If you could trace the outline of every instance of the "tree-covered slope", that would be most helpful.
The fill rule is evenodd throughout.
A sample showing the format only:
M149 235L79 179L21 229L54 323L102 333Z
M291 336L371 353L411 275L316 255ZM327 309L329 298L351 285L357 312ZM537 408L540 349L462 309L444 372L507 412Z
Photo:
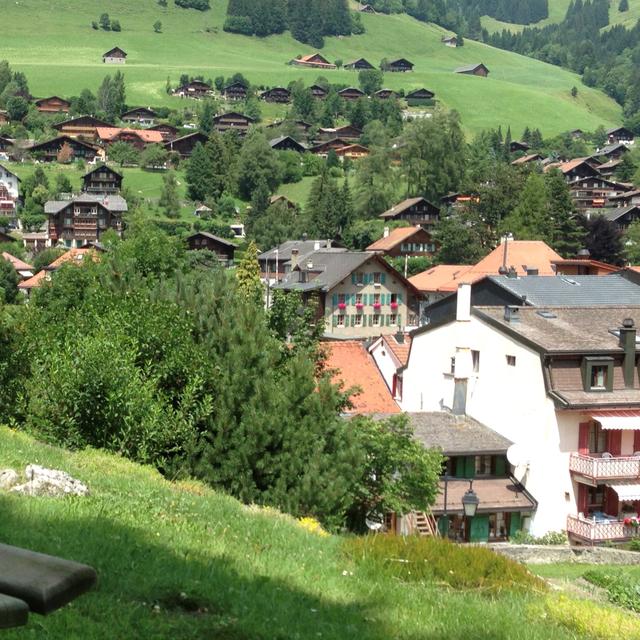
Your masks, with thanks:
M85 86L95 91L105 73L113 72L115 67L102 64L101 53L118 44L130 54L124 68L127 84L127 102L132 105L185 105L165 92L167 77L176 85L181 73L201 74L208 78L242 72L256 85L278 85L300 78L310 85L318 75L317 70L302 70L285 64L296 55L311 52L311 48L294 40L289 33L262 39L226 33L221 29L226 16L226 1L212 0L210 11L178 9L171 1L165 9L152 0L142 0L134 5L124 0L94 3L87 0L58 0L55 4L34 0L0 0L0 9L5 29L0 57L8 59L13 68L26 72L35 95L77 95ZM583 87L576 99L569 92L580 81L575 75L561 69L467 40L464 47L453 49L441 45L442 30L434 25L424 24L405 15L362 15L367 32L357 37L327 38L323 54L331 60L348 60L363 56L377 65L382 58L407 57L417 65L413 74L386 74L385 86L408 89L425 86L434 91L443 105L460 111L465 128L473 132L489 126L510 125L517 134L526 126L539 127L546 136L576 127L588 130L619 123L620 108L600 92ZM488 80L454 74L456 66L482 61L492 70ZM123 26L119 33L91 29L91 22L106 11ZM331 82L357 83L354 73L342 70L324 73ZM154 33L153 24L162 21L162 33Z

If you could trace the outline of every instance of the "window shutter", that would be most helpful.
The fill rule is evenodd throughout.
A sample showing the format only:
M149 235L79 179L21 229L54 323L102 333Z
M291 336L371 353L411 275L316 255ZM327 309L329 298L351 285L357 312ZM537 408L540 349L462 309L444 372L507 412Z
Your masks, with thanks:
M337 317L338 316L334 315L332 317L332 326L335 327L337 326Z
M583 455L588 455L589 451L589 433L590 423L588 422L578 424L579 426L578 452Z
M610 515L618 515L619 503L618 497L615 491L610 487L606 487L605 492L605 512ZM621 436L621 432L619 432Z
M608 449L611 454L615 456L621 456L621 444L622 430L611 430L608 435Z
M355 294L351 294L351 304L354 305L356 304L356 294L354 293Z
M332 297L333 307L337 306L338 302L338 296L335 292Z
M521 529L521 512L514 512L510 514L509 533L510 538Z
M390 326L390 316L388 313L386 316L386 326Z
M475 456L465 456L465 473L464 477L470 479L475 477Z
M351 282L354 286L356 283L356 273L354 272L352 272L351 277Z
M506 471L506 467L505 460L504 456L497 456L494 458L495 462L495 476L501 477L505 475Z
M350 319L351 323L351 326L354 327L355 325L355 321L356 317L355 315L351 315Z
M640 452L640 430L636 430L634 433L634 452Z
M383 272L381 272L380 276L380 280L381 284L385 284L386 276L387 275Z
M577 501L578 513L582 513L585 517L587 515L588 507L588 487L582 483L578 483L578 490Z
M369 316L369 326L373 326L373 316L371 313Z
M399 305L402 304L402 294L397 294L397 301Z

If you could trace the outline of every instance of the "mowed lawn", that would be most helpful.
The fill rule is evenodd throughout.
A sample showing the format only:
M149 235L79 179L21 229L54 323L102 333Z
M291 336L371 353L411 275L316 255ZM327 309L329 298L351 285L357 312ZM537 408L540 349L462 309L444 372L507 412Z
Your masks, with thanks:
M261 39L222 32L226 8L225 0L213 0L210 12L180 9L172 2L163 10L154 0L97 2L86 0L59 0L55 3L45 3L40 0L0 0L0 13L5 28L0 56L27 74L33 93L41 97L52 94L77 95L85 86L95 91L106 73L113 73L119 66L102 64L101 53L118 44L130 54L123 69L127 83L127 102L131 105L159 105L184 106L186 101L167 95L165 88L168 78L175 87L182 72L212 78L241 71L256 85L279 85L300 78L311 85L319 74L317 69L304 70L285 64L296 55L310 53L312 49L292 39L288 33ZM348 60L364 56L377 66L382 58L407 57L416 64L413 74L385 74L385 86L406 90L423 86L435 91L440 104L460 111L466 131L473 133L487 127L510 126L516 136L527 126L540 127L546 136L577 127L588 130L620 123L621 109L603 93L581 86L579 77L559 68L468 40L463 48L453 49L441 45L442 29L416 21L405 15L362 15L368 33L360 36L327 39L323 54L330 60ZM94 31L89 24L105 11L121 22L121 33ZM482 61L492 71L488 79L453 74L455 67ZM337 83L356 84L358 79L352 71L324 71L326 78ZM155 34L151 25L158 19L163 23L163 33ZM573 85L581 87L577 99L570 96Z

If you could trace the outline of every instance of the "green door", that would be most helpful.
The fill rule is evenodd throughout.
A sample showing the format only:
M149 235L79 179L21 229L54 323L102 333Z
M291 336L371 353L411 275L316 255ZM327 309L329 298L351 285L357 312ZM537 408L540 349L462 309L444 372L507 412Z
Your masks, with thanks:
M470 525L469 542L487 542L489 534L489 515L477 515L470 519Z

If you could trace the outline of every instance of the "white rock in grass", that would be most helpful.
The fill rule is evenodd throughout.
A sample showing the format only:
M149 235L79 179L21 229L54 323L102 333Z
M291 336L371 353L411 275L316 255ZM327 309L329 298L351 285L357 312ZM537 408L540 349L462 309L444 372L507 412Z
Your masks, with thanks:
M12 469L5 469L0 471L0 489L7 490L11 488L19 483L19 476L17 472Z
M73 478L67 473L63 471L45 468L38 465L27 465L25 472L27 482L21 485L15 486L10 490L13 492L35 496L49 496L53 497L69 495L84 496L89 494L88 487L78 480Z

